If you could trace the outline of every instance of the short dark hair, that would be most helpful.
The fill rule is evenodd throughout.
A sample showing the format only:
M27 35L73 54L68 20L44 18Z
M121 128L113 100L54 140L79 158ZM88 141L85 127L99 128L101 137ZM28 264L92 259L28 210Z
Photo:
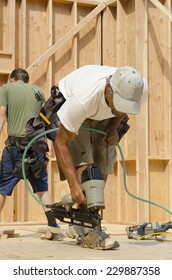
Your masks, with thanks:
M11 78L15 79L15 81L20 80L25 81L23 82L28 83L29 81L29 75L28 73L25 69L21 68L17 68L15 69L11 72L10 77Z

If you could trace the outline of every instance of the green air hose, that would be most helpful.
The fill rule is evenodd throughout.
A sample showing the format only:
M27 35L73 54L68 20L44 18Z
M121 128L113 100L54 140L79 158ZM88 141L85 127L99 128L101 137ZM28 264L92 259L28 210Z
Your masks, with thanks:
M27 179L25 173L25 163L24 163L26 155L28 150L31 146L34 141L43 136L49 133L57 131L60 128L54 128L41 133L33 138L28 144L25 149L23 154L22 161L22 170L23 178L25 182L27 188L30 193L35 200L43 206L46 207L46 203L45 205L33 192L30 187ZM167 208L161 205L139 197L134 195L130 193L127 187L126 178L126 169L125 162L121 147L120 146L118 142L117 146L119 150L122 161L123 171L124 187L126 191L130 196L143 202L151 204L160 208L166 211L171 215L172 215L172 211L171 211ZM91 130L107 136L107 133L103 131L91 128L83 127L81 127L81 129L86 130Z

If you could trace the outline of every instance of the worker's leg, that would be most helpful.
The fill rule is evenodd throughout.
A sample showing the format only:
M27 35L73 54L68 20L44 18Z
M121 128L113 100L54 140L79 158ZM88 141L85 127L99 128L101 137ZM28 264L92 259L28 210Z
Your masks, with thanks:
M14 177L13 172L15 165L15 164L18 160L18 152L16 148L15 147L11 148L10 153L7 147L5 147L2 154L0 172L0 212L1 212L5 204L6 198L7 196L11 196L14 188L20 180L19 178ZM11 154L12 152L12 156Z
M99 141L99 139L102 134L98 132L93 132L92 135L92 146L93 152L94 164L100 168L104 177L105 180L105 182L109 174L114 174L114 165L116 161L116 145L107 145L109 144L105 141L107 140L101 141ZM96 130L103 131L103 133L106 129L106 125L107 126L109 122L108 118L107 120L99 121L100 122L96 121L94 123L94 127Z
M52 213L50 208L47 208L43 206L44 211L47 219L48 224L47 228L47 232L41 237L42 239L55 240L61 240L65 237L64 236L59 225L56 221L56 219L53 213ZM50 205L54 203L53 202L50 193L47 191L43 192L37 192L37 195L42 202L46 205Z
M44 155L40 154L39 155L39 160L43 159L44 161L45 159L45 171L43 175L39 178L29 177L28 179L33 189L34 193L36 193L39 198L45 205L52 204L54 203L48 190L48 175L46 165L46 159ZM55 218L50 208L43 207L47 220L48 225L47 229L47 233L41 238L45 238L51 240L57 239L55 240L60 240L64 237L61 231L60 227Z
M81 129L78 134L72 142L70 146L71 154L72 152L73 160L79 177L80 179L81 174L85 168L92 165L93 164L95 165L93 150L93 131L89 130L83 130ZM85 230L81 232L81 230L79 226L78 228L78 232L76 232L77 236L77 244L80 244L87 247L95 249L111 249L119 247L119 242L115 241L108 235L103 231L100 224L93 229L91 230ZM83 127L94 128L95 122L90 120L86 120L83 125L85 126ZM97 164L96 165L99 167Z
M53 202L49 192L47 191L43 192L37 192L37 196L39 197L39 199L44 203L42 204L49 205L53 204ZM50 208L43 207L44 211L48 221L48 225L51 226L56 227L58 226L55 218Z
M65 237L64 236L61 230L60 226L57 222L55 217L50 208L46 208L44 205L43 207L47 221L47 232L41 236L41 239L56 240L61 240ZM42 204L49 205L53 204L53 202L50 193L47 191L43 191L45 192L37 192L37 195L39 199L44 203Z

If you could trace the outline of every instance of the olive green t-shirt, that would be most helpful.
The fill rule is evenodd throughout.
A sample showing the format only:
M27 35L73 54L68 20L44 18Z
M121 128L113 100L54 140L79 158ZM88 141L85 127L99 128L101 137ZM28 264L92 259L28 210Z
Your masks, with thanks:
M25 130L26 123L29 119L38 115L41 109L43 103L43 99L41 98L41 94L44 96L43 93L40 94L36 91L42 92L41 91L37 86L20 81L16 81L16 82L4 84L0 89L0 106L4 106L7 110L7 130L8 136L20 137L24 137L26 134L26 128Z

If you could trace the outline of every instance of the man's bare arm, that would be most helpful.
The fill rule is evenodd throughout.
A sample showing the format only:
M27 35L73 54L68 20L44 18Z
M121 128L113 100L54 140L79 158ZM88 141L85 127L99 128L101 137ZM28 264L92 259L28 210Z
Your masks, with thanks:
M1 133L3 128L6 120L6 108L4 106L0 106L0 135Z

